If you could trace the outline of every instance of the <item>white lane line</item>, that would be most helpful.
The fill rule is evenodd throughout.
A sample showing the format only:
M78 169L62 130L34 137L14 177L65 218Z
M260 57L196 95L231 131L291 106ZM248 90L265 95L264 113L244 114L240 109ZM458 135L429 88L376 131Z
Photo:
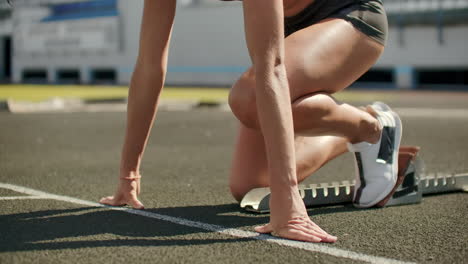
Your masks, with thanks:
M20 200L37 199L48 199L48 198L40 196L10 196L6 197L0 197L0 200Z
M220 226L186 219L182 218L169 216L151 212L121 207L112 207L103 205L98 203L61 195L57 195L11 184L0 183L0 188L8 189L13 191L40 197L72 203L80 205L105 208L112 210L120 211L128 213L165 221L185 226L202 229L227 235L242 238L249 238L257 240L269 242L285 246L326 254L337 257L373 263L389 263L394 264L413 263L411 262L405 262L397 260L369 255L332 247L326 245L301 242L288 240L277 238L267 235L259 235L258 233Z
M426 108L393 108L393 110L402 116L410 117L435 118L462 118L468 119L468 109L448 109Z

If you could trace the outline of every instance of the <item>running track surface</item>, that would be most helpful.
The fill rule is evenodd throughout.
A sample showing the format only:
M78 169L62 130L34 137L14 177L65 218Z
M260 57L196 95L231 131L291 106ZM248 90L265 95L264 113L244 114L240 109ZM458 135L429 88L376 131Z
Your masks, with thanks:
M213 109L200 109L192 111L160 111L144 159L141 198L147 209L143 212L97 207L95 203L101 196L111 194L115 188L120 148L125 124L125 113L84 113L0 114L0 205L0 263L103 263L134 260L138 263L358 263L365 261L380 263L399 261L425 263L462 263L467 258L468 238L468 197L464 192L426 197L421 204L380 209L358 210L348 206L322 207L309 210L312 219L329 232L340 237L336 244L315 246L289 242L251 233L253 226L268 222L268 215L257 215L243 212L230 196L227 184L231 154L237 124L229 112ZM421 97L416 94L394 103L400 110L404 124L403 144L421 145L427 172L468 172L468 116L463 114L468 110L468 101ZM314 183L353 179L354 170L350 154L333 161L306 181Z

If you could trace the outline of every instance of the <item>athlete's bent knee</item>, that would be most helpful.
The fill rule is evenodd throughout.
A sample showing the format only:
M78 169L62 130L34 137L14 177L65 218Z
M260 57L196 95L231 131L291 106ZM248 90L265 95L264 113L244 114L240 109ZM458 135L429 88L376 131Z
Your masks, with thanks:
M250 189L246 189L245 186L240 186L242 185L236 184L231 182L229 185L230 191L232 196L239 202L242 200L246 193L250 191Z
M244 74L232 87L229 95L228 102L233 113L242 124L249 128L258 129L257 113L255 97L254 91L255 87L255 81L246 74Z

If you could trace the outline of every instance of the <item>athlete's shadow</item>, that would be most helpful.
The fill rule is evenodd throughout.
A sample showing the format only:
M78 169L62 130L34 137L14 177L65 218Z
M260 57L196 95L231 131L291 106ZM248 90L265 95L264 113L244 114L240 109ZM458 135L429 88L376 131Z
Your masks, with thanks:
M160 214L174 216L195 221L219 225L231 228L235 228L260 225L268 223L269 217L269 213L258 213L246 211L240 208L238 204L223 204L225 205L205 206L170 207L164 208L146 209L148 211ZM364 209L358 209L349 204L344 204L340 205L326 206L308 208L309 215L322 215L338 213L342 213L358 211L362 211ZM369 208L364 210L379 210L377 209Z
M214 239L209 235L204 239L203 233L207 234L213 232L207 230L168 222L149 217L145 217L114 210L92 207L81 207L83 208L47 210L16 214L2 215L0 229L0 252L89 248L106 247L139 246L155 247L162 246L182 246L249 241L253 238L244 238ZM253 231L253 226L264 224L268 222L269 214L256 214L243 211L238 204L223 204L219 205L193 206L150 209L145 210L146 212L179 218L178 220L186 220L229 228L238 228ZM309 214L325 214L354 211L358 209L346 206L344 207L336 207L314 208Z
M183 246L248 241L252 238L224 238L214 239L209 235L205 237L199 233L211 233L211 231L172 223L156 219L126 213L118 211L92 207L84 207L71 209L47 210L15 214L3 214L0 218L0 252L7 252L87 248L110 247L137 247L146 246L150 247L167 246ZM195 211L202 210L214 212L218 211L223 212L226 205L219 206L208 206L195 209L180 208L180 210L191 210Z

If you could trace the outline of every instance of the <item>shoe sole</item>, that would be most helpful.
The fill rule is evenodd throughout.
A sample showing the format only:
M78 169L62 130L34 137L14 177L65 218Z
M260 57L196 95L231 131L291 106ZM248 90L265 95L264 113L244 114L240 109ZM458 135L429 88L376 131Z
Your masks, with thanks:
M407 171L409 166L415 159L419 150L420 149L414 150L416 151L411 150L411 152L406 152L404 148L400 148L399 154L398 157L398 162L399 166L397 182L392 190L384 199L377 203L374 207L378 207L380 208L385 206L392 197L398 188L403 182L406 176Z

